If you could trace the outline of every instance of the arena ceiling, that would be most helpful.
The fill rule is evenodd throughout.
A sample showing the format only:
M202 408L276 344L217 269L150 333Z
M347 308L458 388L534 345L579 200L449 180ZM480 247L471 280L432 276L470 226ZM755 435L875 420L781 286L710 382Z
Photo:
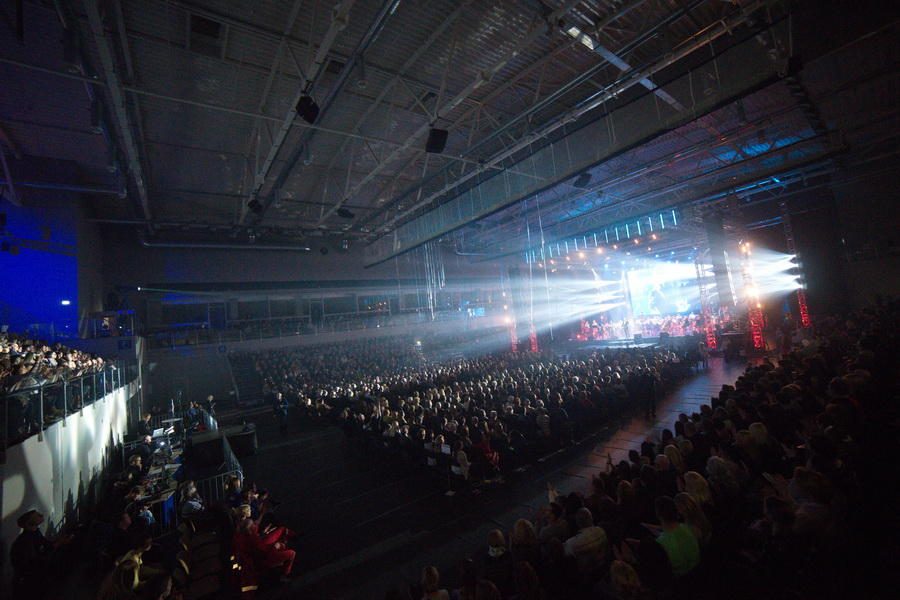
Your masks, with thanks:
M6 3L0 29L0 141L15 190L56 186L90 194L95 218L112 226L132 227L149 241L303 244L318 235L366 245L370 265L436 240L464 254L488 258L520 252L543 242L587 237L609 225L647 217L672 206L684 211L683 235L666 241L673 248L691 244L700 207L735 198L749 203L830 177L850 147L859 161L897 149L896 21L889 20L863 42L850 44L829 60L798 66L793 50L791 15L784 2L700 0L288 0L260 2L217 0L32 0L23 2L21 16ZM23 168L29 156L77 164L77 181ZM443 153L424 152L430 127L450 132ZM300 97L309 96L320 110L312 125L296 114Z

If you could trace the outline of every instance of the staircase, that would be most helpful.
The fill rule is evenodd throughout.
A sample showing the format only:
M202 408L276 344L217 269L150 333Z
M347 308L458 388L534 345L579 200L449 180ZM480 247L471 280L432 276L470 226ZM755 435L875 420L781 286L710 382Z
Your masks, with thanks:
M251 357L244 355L229 355L229 359L235 384L238 390L240 406L254 406L260 404L263 400L262 386L263 384L262 379L256 370L253 361Z

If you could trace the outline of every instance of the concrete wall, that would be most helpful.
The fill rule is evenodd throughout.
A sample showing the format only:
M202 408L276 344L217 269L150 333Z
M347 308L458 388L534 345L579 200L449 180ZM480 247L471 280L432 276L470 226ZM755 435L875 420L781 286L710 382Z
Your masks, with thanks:
M79 194L67 191L26 188L19 188L20 208L0 199L0 211L6 215L7 227L0 235L15 251L0 252L0 322L7 324L16 332L36 324L52 324L57 335L75 336L86 315L102 309L104 289L102 273L102 243L97 226L87 220L85 201ZM78 181L78 171L72 163L28 158L28 161L15 161L13 179ZM71 304L61 305L62 300L68 300ZM42 329L40 335L49 336Z
M61 192L32 192L22 200L28 204L18 207L0 200L0 211L6 214L7 225L3 241L10 243L10 250L0 253L0 323L9 324L12 331L23 331L32 325L53 323L56 331L69 329L73 334L77 328L78 308L77 261L76 257L78 208L74 195ZM65 300L69 301L68 306L60 303Z
M900 181L893 172L884 172L865 177L858 177L866 172L847 173L847 178L838 178L832 186L836 207L835 220L838 225L839 237L834 243L840 248L844 263L842 269L846 282L844 287L849 306L856 308L872 302L876 296L900 295L900 257L895 254L900 243L900 234L897 227L900 222Z
M104 310L103 253L103 246L98 226L86 220L84 211L79 209L79 217L77 223L77 266L79 330L82 335L86 335L86 317L92 313Z
M31 509L37 509L46 515L46 530L51 533L58 530L68 521L76 518L80 507L91 506L100 490L101 476L109 461L116 458L115 448L122 440L126 432L128 398L137 392L137 385L133 384L119 389L84 409L49 427L41 437L34 436L7 449L5 463L2 467L2 500L0 504L0 542L4 566L9 565L8 552L11 544L20 531L15 523L19 515ZM11 574L5 566L4 580Z

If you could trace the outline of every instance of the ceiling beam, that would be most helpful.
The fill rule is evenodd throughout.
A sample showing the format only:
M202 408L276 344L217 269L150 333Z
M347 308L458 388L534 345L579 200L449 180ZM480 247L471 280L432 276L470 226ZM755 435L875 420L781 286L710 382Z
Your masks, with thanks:
M137 94L143 96L213 111L226 113L266 122L282 122L281 118L274 116L188 99L151 91L129 85L119 85L123 91ZM85 82L93 86L108 87L107 82L91 77L56 70L0 56L0 63L12 65L21 68L62 78ZM394 147L404 147L405 143L340 130L332 128L309 124L298 117L293 125L298 128L311 129L325 133L383 144ZM468 163L474 165L481 164L477 160L443 154L441 158L451 161ZM518 173L525 176L534 177L534 174ZM495 170L502 170L502 167L491 167Z
M183 0L166 0L166 3L191 13L222 22L242 31L273 42L278 42L281 36L277 31L229 16ZM288 35L287 40L287 47L290 51L295 48L309 52L313 48L310 41ZM376 72L388 77L397 77L398 72L366 60L366 67L369 71ZM407 75L402 78L407 82L431 91L437 94L439 88ZM333 50L328 53L328 59L347 64L349 57ZM474 0L462 0L468 2ZM469 102L475 104L474 100Z
M567 83L556 89L538 102L534 103L480 140L472 147L467 150L465 154L470 154L484 148L490 142L499 138L504 132L536 114L541 110L559 101L568 93L575 90L584 83L592 83L592 77L607 66L608 62L604 60L579 74ZM682 17L686 12L708 0L691 0L689 5L677 9L634 38L619 50L619 54L625 54L656 34L657 30ZM393 206L414 193L419 188L447 174L447 169L440 169L421 181L420 183L405 190L388 204ZM622 6L599 24L608 24L633 9L631 3ZM454 186L480 173L477 169L472 173L462 175L454 179ZM554 29L558 24L558 18L552 21ZM566 114L570 113L572 109L567 107ZM428 197L434 198L434 193Z
M766 4L768 0L757 0L751 4L734 11L731 15L692 37L675 52L665 55L645 69L633 69L607 86L603 91L597 93L586 99L575 108L554 119L537 130L526 135L515 145L496 154L484 162L484 166L501 164L505 160L511 158L518 152L526 149L569 123L573 123L586 114L618 96L631 87L638 84L697 50L711 43L720 37L727 34L748 20L750 14ZM424 199L394 216L387 224L390 226L484 172L484 167L480 167L470 173L466 174L447 184Z
M131 120L127 112L127 103L122 85L116 70L114 55L108 39L100 12L98 0L83 0L91 30L103 68L107 89L112 101L112 109L119 130L128 164L128 170L137 191L143 215L147 220L151 219L148 194L137 143L132 127Z
M441 22L441 23L405 62L400 68L398 72L384 87L375 99L357 121L351 131L357 134L363 125L368 122L371 115L378 106L383 102L398 83L403 83L404 87L409 90L403 77L408 69L415 65L421 57L461 15L465 4L461 4ZM326 173L331 169L339 157L343 156L349 138L345 138L338 149L330 159ZM423 107L427 113L427 108Z
M448 114L457 107L474 92L486 84L524 50L542 36L546 35L549 29L548 23L554 22L564 16L572 6L576 5L581 0L574 0L566 3L563 7L556 10L548 16L535 18L525 36L519 40L513 50L508 53L491 67L483 71L464 88L442 106L435 109L435 119ZM323 214L317 224L322 223L368 184L386 166L398 158L402 151L409 148L415 142L420 142L421 138L431 129L434 123L425 123L409 136L403 147L396 149L365 177L344 194L334 206Z
M450 131L454 131L467 121L471 119L474 123L469 129L470 139L464 154L468 154L473 145L475 131L479 129L481 111L503 93L531 75L535 70L542 69L559 55L575 44L574 40L568 41L554 49L535 62L528 66L510 80L501 85L482 100L477 105L470 108L446 128ZM398 175L407 171L425 152L419 148L413 155L398 171ZM412 186L384 206L382 213L392 209L398 201L417 188L417 186ZM393 188L397 181L393 180L388 184L381 187L376 195ZM366 225L379 215L374 214L362 223ZM477 166L481 161L469 161ZM447 159L450 155L445 154L440 156ZM443 168L437 170L442 173ZM430 175L429 179L436 175ZM421 177L419 183L421 186Z
M398 8L401 0L385 0L374 20L362 37L349 58L343 66L335 81L329 87L328 94L321 103L319 119L323 119L343 89L350 74L356 67L357 63L376 40L386 25L388 21ZM303 153L307 151L314 138L315 131L307 130L302 133L300 139L295 145L273 183L272 192L267 200L262 203L262 209L255 219L260 221L264 216L267 209L281 192L281 188L287 180Z
M355 0L344 0L334 7L329 27L315 55L313 62L305 76L302 84L297 89L288 106L287 112L276 134L261 168L255 174L248 200L241 207L241 211L238 222L243 223L249 211L249 204L256 201L265 183L277 156L287 137L297 117L296 106L300 100L311 92L328 58L328 53L338 36L347 26L349 19L349 15Z

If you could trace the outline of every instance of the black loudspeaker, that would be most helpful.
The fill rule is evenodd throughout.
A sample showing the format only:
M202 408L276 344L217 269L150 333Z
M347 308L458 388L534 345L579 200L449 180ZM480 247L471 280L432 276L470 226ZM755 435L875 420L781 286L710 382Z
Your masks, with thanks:
M262 204L258 200L254 199L247 204L249 210L255 214L261 214L263 210Z
M313 124L316 120L319 114L320 109L316 102L308 95L301 96L301 97L296 106L296 111L301 118L309 124Z
M223 437L221 432L215 431L210 432L195 433L191 441L190 458L195 466L200 467L218 467L225 462L225 453Z
M581 189L586 189L590 183L592 178L591 174L587 173L582 173L576 177L572 184L574 188L575 187Z
M239 425L237 426L228 427L223 430L236 457L241 458L255 454L257 450L258 446L257 436L255 426L252 425L245 427Z
M431 128L426 143L426 153L432 153L439 154L443 152L445 148L448 139L449 131L444 129Z

